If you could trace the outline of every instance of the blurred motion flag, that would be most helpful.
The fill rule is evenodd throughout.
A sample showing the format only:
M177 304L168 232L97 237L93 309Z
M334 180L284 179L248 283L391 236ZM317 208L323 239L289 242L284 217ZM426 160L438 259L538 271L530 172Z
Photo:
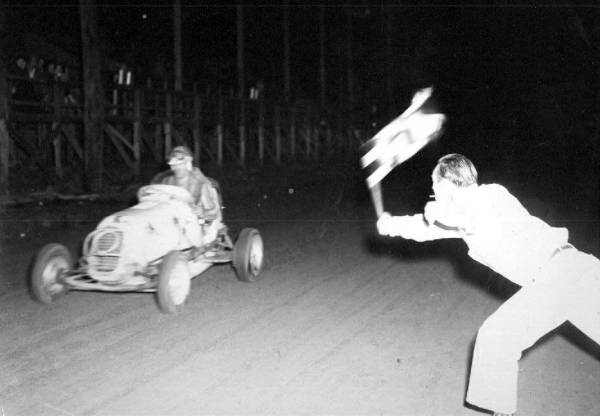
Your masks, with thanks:
M384 211L383 206L383 200L380 182L391 170L411 157L428 143L440 135L445 119L445 115L434 111L428 103L433 91L432 86L420 90L414 95L410 106L399 116L383 128L372 138L363 144L360 149L362 156L360 160L361 167L366 171L367 176L366 181L369 188L376 213L379 218Z
M428 143L441 134L443 124L445 120L445 114L436 113L426 105L433 91L432 86L420 90L414 95L410 106L403 113L388 124L372 138L363 144L360 149L362 156L360 160L361 167L366 170L367 176L366 180L369 188L375 187L391 170L411 157Z

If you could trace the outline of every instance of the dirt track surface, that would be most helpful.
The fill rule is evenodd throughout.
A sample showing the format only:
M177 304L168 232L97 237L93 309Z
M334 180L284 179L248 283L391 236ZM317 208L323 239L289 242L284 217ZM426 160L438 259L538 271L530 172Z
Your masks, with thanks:
M4 232L0 240L0 406L3 416L50 415L479 415L463 404L473 339L480 324L515 288L495 282L498 278L468 259L462 241L420 244L376 237L368 198L358 178L344 178L343 172L328 177L326 172L313 182L301 177L253 178L242 183L223 181L227 222L234 237L242 227L253 226L262 232L267 258L262 278L256 283L239 283L229 265L215 266L194 280L185 310L174 316L160 314L153 295L71 292L50 306L40 305L30 298L26 284L27 268L36 250L46 242L61 241L74 250L102 216L128 205L126 201L66 203L13 207L2 212ZM600 365L598 350L568 325L535 346L521 361L518 415L600 415Z

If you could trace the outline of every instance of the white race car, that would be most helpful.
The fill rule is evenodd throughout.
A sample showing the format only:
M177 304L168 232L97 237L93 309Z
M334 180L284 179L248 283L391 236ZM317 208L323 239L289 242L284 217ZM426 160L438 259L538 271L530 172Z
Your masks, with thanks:
M138 204L104 218L84 240L82 257L74 268L68 247L57 243L46 244L36 255L30 274L31 291L38 301L48 304L69 290L125 292L156 292L159 308L166 313L175 313L184 305L189 293L192 279L216 263L231 263L240 281L253 282L258 278L263 262L263 242L259 231L253 228L243 228L234 244L229 236L220 209L217 218L207 221L197 217L192 210L192 198L189 192L181 187L159 184L153 184L138 189ZM213 190L221 202L221 197L217 182L213 181Z

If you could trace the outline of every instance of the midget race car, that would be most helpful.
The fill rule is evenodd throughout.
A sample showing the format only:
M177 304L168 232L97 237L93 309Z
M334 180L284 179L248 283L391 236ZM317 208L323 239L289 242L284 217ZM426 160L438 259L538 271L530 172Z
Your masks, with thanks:
M30 277L30 286L34 298L43 303L49 304L70 290L123 292L155 292L159 308L166 313L175 313L184 305L190 290L192 280L214 264L231 263L239 280L249 282L256 281L263 265L263 242L259 231L253 228L243 228L234 244L223 221L220 189L215 181L212 190L216 193L220 208L216 218L206 220L198 217L192 210L192 196L186 189L172 185L154 184L141 187L137 192L138 203L103 219L83 241L82 254L77 265L73 268L72 257L66 246L58 243L50 243L41 248L33 261Z

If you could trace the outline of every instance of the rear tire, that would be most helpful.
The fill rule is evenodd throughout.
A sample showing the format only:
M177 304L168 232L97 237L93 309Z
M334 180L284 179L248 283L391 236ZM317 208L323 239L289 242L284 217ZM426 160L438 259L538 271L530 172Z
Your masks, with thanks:
M34 261L30 278L31 291L35 299L44 304L50 304L67 291L66 286L61 281L62 275L71 270L72 264L72 258L68 249L63 245L55 243L50 243L41 248L36 256Z
M242 229L234 246L232 260L234 270L235 269L238 279L245 282L253 282L257 280L263 265L264 253L263 241L259 231L253 228Z
M189 294L191 283L191 277L186 256L182 252L176 251L170 251L164 258L160 266L159 270L157 290L157 299L159 307L164 313L173 314L181 310Z

